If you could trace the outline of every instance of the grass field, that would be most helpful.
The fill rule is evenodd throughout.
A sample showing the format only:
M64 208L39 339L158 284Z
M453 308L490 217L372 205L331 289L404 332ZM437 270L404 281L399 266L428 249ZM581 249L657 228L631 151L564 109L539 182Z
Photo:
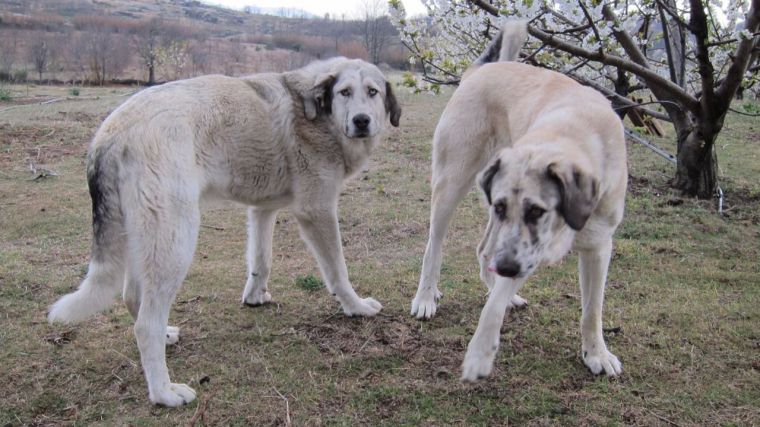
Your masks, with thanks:
M182 326L182 340L166 352L173 381L189 383L199 393L196 402L177 410L150 405L128 313L120 302L110 311L76 326L48 325L45 320L46 306L78 285L86 270L90 244L90 203L84 173L85 150L100 121L134 90L129 88L82 89L73 97L69 88L9 86L12 101L0 103L0 425L176 425L194 422L198 425L643 425L760 425L760 122L755 118L730 115L718 146L727 215L718 216L714 203L680 198L667 188L675 168L639 145L629 145L630 180L626 216L618 231L608 284L604 320L609 348L622 360L625 372L618 380L591 376L580 359L580 307L575 256L571 254L561 265L538 271L521 293L531 304L507 316L493 376L475 385L460 383L460 365L485 299L485 287L479 282L475 251L487 217L479 194L473 190L458 211L447 242L440 287L445 295L436 318L423 323L408 316L428 233L430 139L447 96L401 94L402 124L376 152L367 169L346 186L340 201L341 231L351 279L361 296L373 296L385 305L380 315L369 319L346 318L317 280L318 268L298 236L296 224L286 211L278 216L270 290L276 302L253 310L238 302L245 282L245 211L232 205L205 212L196 257L171 314L171 324ZM661 139L659 143L673 152L672 144Z

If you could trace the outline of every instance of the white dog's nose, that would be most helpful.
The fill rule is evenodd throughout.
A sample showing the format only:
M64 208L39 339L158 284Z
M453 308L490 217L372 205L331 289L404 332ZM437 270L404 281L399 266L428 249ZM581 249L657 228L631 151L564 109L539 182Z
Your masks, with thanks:
M352 120L357 130L363 131L367 130L370 123L371 119L367 114L356 114L358 115L354 116Z

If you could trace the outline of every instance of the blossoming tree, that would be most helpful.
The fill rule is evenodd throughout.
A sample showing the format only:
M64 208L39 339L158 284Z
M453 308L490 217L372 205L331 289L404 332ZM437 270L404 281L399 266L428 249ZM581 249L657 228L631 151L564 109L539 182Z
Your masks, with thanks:
M411 54L411 61L420 64L423 71L422 82L409 75L405 82L411 86L436 90L442 85L457 84L464 69L482 52L490 37L498 31L500 17L521 17L529 20L529 33L532 37L524 50L524 61L560 71L605 93L617 109L635 108L640 112L671 122L675 129L677 141L677 169L673 185L686 194L705 198L712 197L717 187L717 160L714 145L734 95L743 84L747 85L758 76L757 58L760 47L760 0L631 0L621 1L585 0L489 0L423 0L429 13L425 19L407 19L401 0L389 0L392 19ZM639 90L647 90L665 112L634 103L628 96Z

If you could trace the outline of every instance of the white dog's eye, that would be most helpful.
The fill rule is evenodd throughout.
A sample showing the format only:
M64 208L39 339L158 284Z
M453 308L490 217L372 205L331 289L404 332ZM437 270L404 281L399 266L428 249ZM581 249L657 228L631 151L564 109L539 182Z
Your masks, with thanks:
M378 92L378 90L374 88L369 88L368 93L370 97L374 97Z
M340 91L339 94L345 97L347 97L351 95L351 90L349 89L344 89Z

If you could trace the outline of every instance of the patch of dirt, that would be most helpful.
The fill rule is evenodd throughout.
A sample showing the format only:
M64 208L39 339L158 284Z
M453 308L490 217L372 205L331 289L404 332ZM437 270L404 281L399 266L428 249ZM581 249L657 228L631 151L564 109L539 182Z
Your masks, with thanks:
M448 335L434 338L435 332L423 332L420 322L413 318L405 319L394 318L381 315L370 319L347 319L342 316L333 316L320 323L301 323L295 327L296 332L318 347L322 353L338 357L344 355L360 355L372 357L381 357L394 355L402 357L406 362L419 366L421 372L441 378L446 378L457 373L466 349L467 336Z
M629 174L628 181L628 188L627 190L630 195L639 196L646 194L651 194L653 193L657 195L670 194L671 189L651 181L645 177L639 177Z
M754 225L760 224L760 193L754 193L744 189L739 189L735 190L724 192L724 212L726 217L733 220L748 221Z
M21 161L38 165L50 164L56 162L65 157L84 155L87 149L86 144L72 144L64 130L54 127L18 126L7 124L0 124L0 165L7 165Z

